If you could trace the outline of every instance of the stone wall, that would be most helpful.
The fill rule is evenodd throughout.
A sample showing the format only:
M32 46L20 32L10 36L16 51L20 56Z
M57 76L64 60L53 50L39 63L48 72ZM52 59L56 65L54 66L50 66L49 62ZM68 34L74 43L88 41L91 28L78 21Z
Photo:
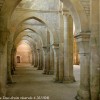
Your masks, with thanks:
M17 56L21 57L20 58L20 63L32 63L32 54L31 50L27 45L23 44L22 44L18 46L16 56L16 60L17 60ZM17 62L18 61L16 61L16 62Z
M87 16L91 15L90 14L90 0L80 0L81 3L84 9Z

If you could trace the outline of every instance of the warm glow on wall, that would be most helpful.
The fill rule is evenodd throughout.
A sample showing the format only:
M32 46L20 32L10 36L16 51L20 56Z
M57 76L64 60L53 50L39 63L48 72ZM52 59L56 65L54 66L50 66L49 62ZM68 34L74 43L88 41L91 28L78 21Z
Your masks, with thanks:
M27 44L22 42L18 45L16 55L16 62L19 63L32 63L32 54L30 46Z

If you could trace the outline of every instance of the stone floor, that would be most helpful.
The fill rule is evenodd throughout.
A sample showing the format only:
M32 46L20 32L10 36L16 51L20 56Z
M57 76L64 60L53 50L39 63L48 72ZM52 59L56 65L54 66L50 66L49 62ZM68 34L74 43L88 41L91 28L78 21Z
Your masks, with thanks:
M17 67L16 69L15 76L14 74L13 78L16 83L12 84L13 85L8 85L7 94L6 98L7 97L9 97L14 98L11 100L75 100L74 96L75 97L76 96L78 87L79 87L79 68L80 70L79 66L76 66L75 64L74 69L74 73L76 80L76 82L71 84L61 83L57 83L53 82L53 78L52 77L54 76L50 75L46 75L42 74L42 71L40 70L36 70L36 68L31 67L27 66L23 67L24 66ZM8 100L10 100L9 98Z

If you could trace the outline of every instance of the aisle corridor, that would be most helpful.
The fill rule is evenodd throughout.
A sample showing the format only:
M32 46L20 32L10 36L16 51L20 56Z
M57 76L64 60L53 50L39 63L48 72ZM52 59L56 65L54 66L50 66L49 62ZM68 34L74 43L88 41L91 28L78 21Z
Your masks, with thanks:
M25 97L29 97L31 96L32 98L38 96L45 96L49 97L49 99L50 100L75 100L74 97L76 96L79 83L79 81L76 82L71 84L61 83L59 83L53 82L53 76L51 75L46 75L42 74L42 70L38 70L32 67L26 66L25 67L21 66L16 68L15 75L13 76L14 82L15 82L17 83L8 86L7 93L7 98L8 96L10 97L12 96L17 97L15 96L19 97L23 96ZM78 78L77 76L79 76L79 70L79 66L74 66L74 71L76 76L77 78L77 81L79 77ZM45 99L39 99L39 100L43 100ZM46 99L44 100L48 100L48 99ZM32 100L34 100L33 98ZM36 100L38 100L37 98Z

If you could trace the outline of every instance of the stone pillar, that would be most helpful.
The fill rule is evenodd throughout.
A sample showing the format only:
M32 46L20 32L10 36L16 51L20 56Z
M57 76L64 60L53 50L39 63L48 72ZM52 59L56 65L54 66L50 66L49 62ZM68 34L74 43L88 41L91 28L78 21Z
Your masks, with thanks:
M59 82L63 82L64 80L64 43L59 43Z
M90 68L89 53L89 47L90 33L86 32L87 33L81 33L76 35L75 38L76 38L79 50L80 62L80 86L77 97L79 98L79 100L82 100L80 99L84 100L90 100Z
M15 57L14 59L15 55L15 50L17 49L13 48L12 47L11 58L11 74L14 75L15 67Z
M73 73L73 21L71 15L67 14L64 13L64 81L69 83L70 82L74 82L75 80Z
M50 48L48 47L43 47L44 51L44 73L48 75L49 74L51 73L49 73L50 69Z
M6 90L7 76L7 45L5 46L1 46L1 42L0 44L0 97L7 95L6 94Z
M37 67L38 66L37 62L38 58L37 55L38 57L37 52L35 49L34 54L34 67Z
M100 36L99 38L100 32L100 0L90 0L90 10L91 8L90 17L90 27L91 31L90 44L90 51L91 49L90 53L91 51L90 56L90 68L91 74L90 72L91 78L90 84L91 90L91 100L100 100L100 69L99 71L100 67L100 53L99 49L100 43Z
M63 14L61 13L59 13L60 17L60 23L59 21L60 24L59 29L60 27L59 34L59 82L63 82L64 80L64 21Z
M41 54L40 52L41 60L41 68L43 71L43 50L41 48Z
M2 63L3 59L2 61L3 55L3 51L0 51L0 96L2 96L6 93L5 92L3 88L3 75L1 75L5 73L2 73L3 67L2 69L3 65L3 61Z
M11 52L13 44L9 41L8 40L7 49L7 79L8 83L12 83L12 80L11 69L12 68L11 61L12 60L11 57L12 59L11 55L12 57Z
M49 73L52 74L54 74L54 52L52 47L50 47L50 69Z
M34 62L34 66L33 67L37 66L36 65L36 61L34 60L36 60L35 55L35 51L33 56Z
M42 70L42 53L41 55L42 51L40 48L40 54L39 52L40 56L40 70Z
M41 60L40 49L37 49L38 53L38 70L41 70Z
M47 64L46 62L47 66L47 70L46 74L49 75L50 73L50 47L48 45L47 50L47 56L46 54L47 58L46 56L47 62Z
M34 55L34 51L32 51L32 64L33 68L35 64Z
M43 74L46 74L47 72L47 63L46 65L47 61L47 58L46 60L47 54L47 47L43 47L43 53L44 55L43 60L44 58L43 63Z
M54 81L59 81L59 44L53 44L54 54Z

